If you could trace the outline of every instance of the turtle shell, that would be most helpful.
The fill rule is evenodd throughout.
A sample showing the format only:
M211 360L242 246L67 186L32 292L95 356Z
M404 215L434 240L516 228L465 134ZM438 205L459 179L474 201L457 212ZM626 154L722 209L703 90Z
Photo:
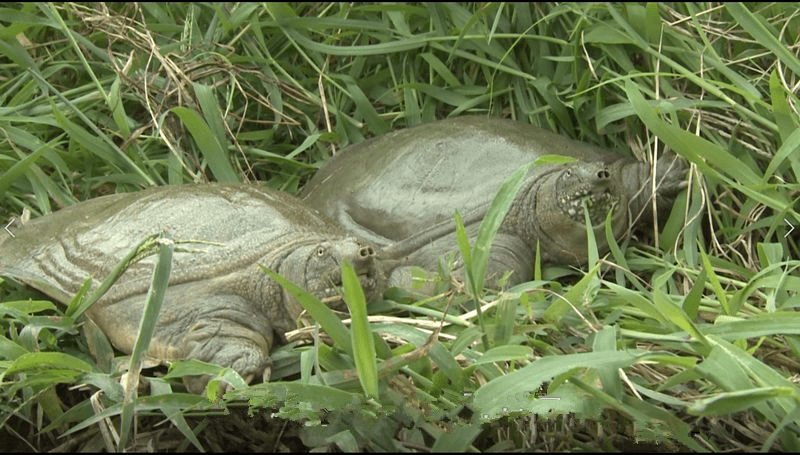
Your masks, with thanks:
M507 272L513 272L506 284L513 284L530 279L539 246L542 264L583 265L588 257L587 227L583 207L587 207L597 247L602 255L608 248L603 231L603 221L610 212L613 235L618 239L625 235L638 215L648 210L652 194L651 165L625 158L619 153L577 141L528 125L507 120L468 116L428 123L380 136L347 148L329 160L301 191L302 200L335 220L350 233L380 246L385 269L390 272L389 284L408 289L413 287L413 267L436 273L443 257L452 255L454 271L463 273L453 218L455 209L461 213L468 236L474 241L480 223L502 183L518 168L546 155L559 155L574 158L572 163L537 164L530 168L519 191L494 238L487 267L487 276L499 279ZM673 195L681 187L682 173L670 163L658 163L656 179L668 182L657 191Z
M177 245L173 254L169 284L146 356L156 362L193 358L231 367L249 381L259 373L268 378L273 333L280 335L296 327L296 319L303 309L298 302L260 269L259 264L269 268L320 298L334 298L341 281L341 263L348 260L358 275L368 299L381 294L384 278L377 263L375 249L345 233L338 225L290 195L252 185L200 184L156 187L138 192L115 194L88 200L30 221L0 239L0 273L32 286L65 304L90 275L95 287L148 235L164 233L173 240L187 242ZM133 263L86 313L119 349L129 354L133 349L157 257L150 256ZM194 378L186 381L190 391L200 392L208 379Z
M486 208L505 179L520 166L545 155L564 155L583 161L599 161L609 163L621 159L622 155L613 151L570 139L542 129L510 120L470 116L464 116L424 124L382 135L349 147L332 157L303 188L300 196L306 203L328 215L350 232L379 245L387 245L410 237L438 223L452 221L454 209L463 214Z

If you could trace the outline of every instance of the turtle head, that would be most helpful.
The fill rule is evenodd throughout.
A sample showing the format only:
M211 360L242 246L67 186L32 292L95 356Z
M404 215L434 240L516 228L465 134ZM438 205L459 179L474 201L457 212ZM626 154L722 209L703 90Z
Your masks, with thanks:
M620 194L615 190L612 178L614 170L603 163L584 163L568 165L558 176L555 185L559 212L581 226L585 224L584 204L586 205L592 225L597 226L602 225L608 212L614 210L620 201Z
M599 248L606 249L603 225L607 215L610 211L614 228L625 223L624 212L621 208L624 204L624 191L620 184L619 166L615 164L610 165L600 162L576 162L555 167L533 179L524 206L533 207L533 218L526 228L527 241L533 248L539 242L543 262L554 264L585 264L588 255L587 250L586 220L583 206L588 210L589 216Z
M610 164L599 162L576 162L552 169L532 183L526 205L534 207L534 218L527 230L527 241L534 246L539 240L543 262L562 264L585 264L587 260L587 233L584 205L588 211L598 248L602 254L608 250L604 228L605 217L611 212L611 224L615 238L619 239L630 231L631 224L652 206L653 185L651 164L626 160L620 160ZM667 207L678 191L686 185L683 178L685 167L681 162L675 163L664 158L656 163L655 182L658 207Z
M358 277L367 300L374 299L382 294L385 283L385 276L378 260L376 250L373 246L354 238L342 238L334 240L326 240L304 245L296 250L284 260L280 270L288 272L283 276L291 280L335 309L344 309L344 303L340 290L342 283L342 264L345 260L352 266Z

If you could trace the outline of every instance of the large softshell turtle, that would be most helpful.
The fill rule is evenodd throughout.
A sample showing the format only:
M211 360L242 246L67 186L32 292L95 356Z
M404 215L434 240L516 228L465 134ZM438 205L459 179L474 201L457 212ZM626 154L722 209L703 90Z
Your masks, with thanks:
M511 270L510 284L531 279L537 242L541 249L541 258L545 264L581 264L587 261L587 242L582 201L587 201L599 249L607 251L602 225L608 210L613 210L613 228L618 239L628 231L633 219L650 206L652 166L623 157L613 151L573 140L536 127L508 120L468 116L433 122L386 134L349 147L330 159L314 176L300 193L304 201L331 217L351 233L384 248L382 255L388 263L414 265L435 273L440 256L458 250L455 237L454 210L460 210L473 243L480 222L501 184L515 169L544 155L561 155L576 158L575 163L539 165L530 170L493 243L487 274L496 278ZM664 159L659 161L655 175L660 205L669 201L683 184L683 165ZM410 288L408 267L402 266L391 271L390 284Z
M384 281L372 246L350 237L335 224L289 195L251 185L201 184L157 187L134 193L115 194L85 201L29 222L11 235L0 231L0 275L11 277L34 287L61 302L67 302L88 275L93 276L95 287L136 244L150 234L165 232L173 239L206 241L220 244L191 243L180 247L203 252L175 252L167 293L147 355L157 361L194 358L232 367L247 380L269 371L269 352L276 332L282 338L284 332L294 328L302 308L293 297L261 271L257 264L264 265L323 299L335 295L341 282L340 267L343 260L351 262L369 299L381 294ZM150 257L132 265L87 313L118 349L130 354L135 342L146 295L151 281L155 258ZM198 393L208 380L197 378L186 381L190 389Z

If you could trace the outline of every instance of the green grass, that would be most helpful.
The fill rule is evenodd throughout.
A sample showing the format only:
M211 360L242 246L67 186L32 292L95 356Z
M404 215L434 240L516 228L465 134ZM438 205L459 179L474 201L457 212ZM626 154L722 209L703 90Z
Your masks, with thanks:
M450 116L470 114L512 118L648 160L672 151L690 162L690 183L659 230L644 231L579 271L551 267L536 273L536 280L501 293L443 285L438 297L417 302L399 298L372 303L368 325L359 310L355 329L332 322L324 307L314 315L323 330L302 332L274 353L273 382L238 388L223 398L182 394L179 376L202 371L231 378L231 371L193 362L142 372L150 386L125 399L117 379L131 359L114 351L96 327L11 281L0 282L0 429L5 446L27 450L118 449L113 431L130 428L128 448L248 450L276 449L405 450L799 450L800 446L800 273L800 228L790 233L788 223L800 227L800 136L797 89L800 18L794 4L354 4L198 3L49 4L0 5L0 216L4 226L27 207L34 218L96 195L198 181L252 181L293 194L334 153L374 135ZM357 290L347 288L348 305L362 306Z

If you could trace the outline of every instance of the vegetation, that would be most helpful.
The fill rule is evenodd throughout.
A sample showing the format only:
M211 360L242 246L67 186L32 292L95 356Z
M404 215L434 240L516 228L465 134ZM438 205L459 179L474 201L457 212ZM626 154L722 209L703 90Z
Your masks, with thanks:
M640 233L580 270L554 267L542 270L531 282L500 292L446 281L438 297L415 302L398 295L370 304L368 321L358 289L344 281L354 320L351 328L296 288L322 330L304 329L276 352L271 383L237 387L220 398L212 386L205 397L184 393L179 377L201 370L236 378L230 371L188 361L141 372L149 387L123 391L118 378L135 360L114 351L95 326L10 279L0 282L0 430L5 450L309 450L775 450L800 451L800 260L800 213L800 116L798 103L800 22L795 4L677 3L573 4L155 3L73 4L25 3L0 5L0 217L5 225L28 210L35 217L98 195L187 182L250 181L293 193L335 152L374 135L446 117L469 114L511 118L650 161L664 153L680 154L690 165L688 186L659 228Z

